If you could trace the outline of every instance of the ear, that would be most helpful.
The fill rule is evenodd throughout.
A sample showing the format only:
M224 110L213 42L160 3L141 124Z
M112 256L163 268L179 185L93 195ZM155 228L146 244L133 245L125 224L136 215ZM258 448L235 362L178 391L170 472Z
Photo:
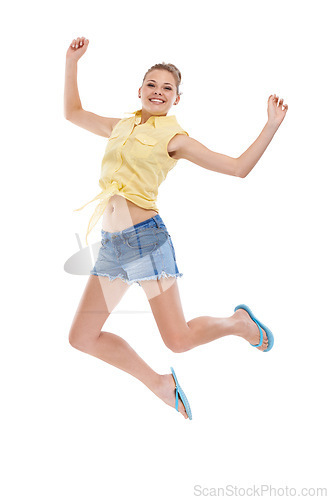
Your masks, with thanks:
M175 100L174 103L175 104L177 105L179 103L180 99L180 95L178 95Z

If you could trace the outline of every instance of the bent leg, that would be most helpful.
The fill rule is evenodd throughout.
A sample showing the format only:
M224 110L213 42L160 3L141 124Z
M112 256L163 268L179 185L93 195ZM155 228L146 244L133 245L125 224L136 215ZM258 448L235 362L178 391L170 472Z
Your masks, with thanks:
M160 398L170 406L174 407L175 401L174 383L171 375L161 375L154 371L134 350L122 337L110 332L102 331L102 327L110 314L119 302L130 285L123 282L120 278L110 281L107 277L90 275L84 292L75 315L69 334L69 341L71 345L81 351L98 358L128 373L138 379ZM184 407L180 401L179 410L185 418L188 418Z
M123 282L120 278L110 281L107 277L101 276L90 275L85 290L81 299L70 330L69 337L70 344L74 347L82 351L100 359L134 376L140 380L152 390L159 381L159 375L150 368L138 355L124 339L114 333L102 331L102 327L110 314L118 304L129 287L127 283Z
M161 335L167 347L174 352L184 352L193 348L199 345L205 344L228 335L234 335L239 336L254 344L259 343L259 330L256 324L252 321L247 312L239 309L231 317L220 318L208 316L201 316L190 320L186 322L181 303L178 286L177 279L173 277L169 278L164 277L159 280L141 281L141 285L147 297ZM263 330L264 339L263 344L258 349L263 350L267 348L267 337Z

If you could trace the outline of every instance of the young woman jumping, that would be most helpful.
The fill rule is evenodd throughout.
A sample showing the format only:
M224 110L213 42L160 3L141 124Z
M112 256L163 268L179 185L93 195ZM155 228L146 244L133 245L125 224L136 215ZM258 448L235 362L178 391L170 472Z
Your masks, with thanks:
M66 53L64 108L65 118L75 124L108 139L101 167L100 192L90 202L99 201L89 222L86 238L102 215L101 245L97 259L89 277L69 332L69 342L73 347L98 358L136 377L169 406L175 407L185 418L192 418L190 406L173 369L167 374L158 374L138 355L124 339L114 333L103 331L102 327L131 284L136 283L143 288L165 345L175 353L181 353L228 335L240 336L261 351L267 352L272 348L274 340L271 331L255 317L249 307L243 304L236 306L232 316L224 318L201 316L186 322L180 299L177 277L182 276L178 269L173 242L156 205L158 188L179 159L183 158L211 171L243 178L247 176L263 154L286 115L288 107L275 93L268 98L268 121L254 143L237 159L210 150L182 129L173 115L166 116L172 106L179 105L181 74L175 65L162 63L152 66L145 74L137 95L141 100L141 108L125 118L102 117L83 109L79 96L77 82L77 62L88 48L89 40L82 37L73 40Z

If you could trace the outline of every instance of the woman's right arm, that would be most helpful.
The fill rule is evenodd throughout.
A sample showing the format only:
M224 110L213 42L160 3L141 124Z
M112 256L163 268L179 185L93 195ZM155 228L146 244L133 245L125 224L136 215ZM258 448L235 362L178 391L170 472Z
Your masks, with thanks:
M77 81L77 65L78 61L88 48L89 42L90 41L83 37L72 41L66 55L65 79L64 100L64 115L66 119L75 124L96 134L107 138L111 135L113 128L120 120L120 118L115 118L103 117L90 112L83 109L79 95Z

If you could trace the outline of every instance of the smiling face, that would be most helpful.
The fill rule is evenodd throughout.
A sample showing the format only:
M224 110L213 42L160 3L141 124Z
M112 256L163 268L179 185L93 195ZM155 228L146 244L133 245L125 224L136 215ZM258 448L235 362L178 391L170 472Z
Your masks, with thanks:
M166 70L156 69L151 71L147 74L143 83L139 90L139 96L141 99L142 108L145 113L152 115L166 115L173 104L178 104L180 97L177 93L175 78L173 74Z

